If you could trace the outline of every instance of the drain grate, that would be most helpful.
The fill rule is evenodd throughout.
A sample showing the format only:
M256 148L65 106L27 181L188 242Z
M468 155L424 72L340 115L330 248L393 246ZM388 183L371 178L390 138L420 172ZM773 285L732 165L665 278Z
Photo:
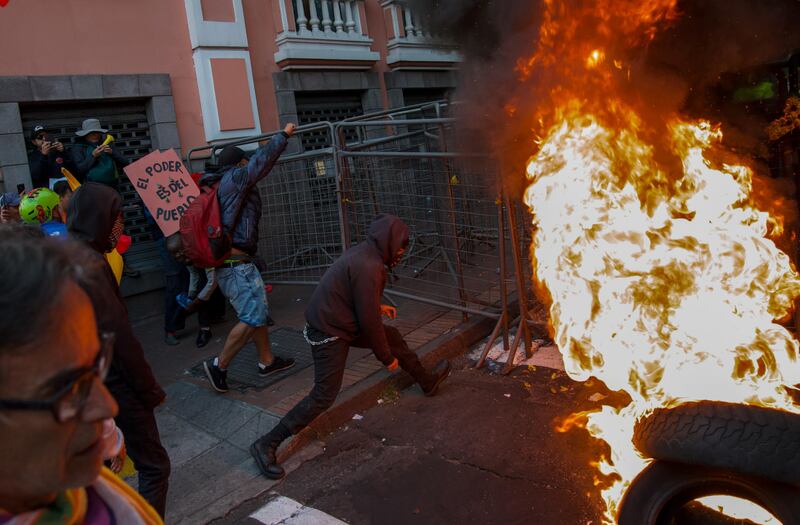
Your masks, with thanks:
M282 357L295 359L295 365L291 368L266 376L259 375L257 371L258 355L255 343L250 343L244 347L229 366L228 371L228 384L230 389L242 392L250 389L261 390L296 373L310 366L313 362L311 351L301 332L286 328L280 328L270 332L271 346L273 353ZM191 377L206 378L202 361L189 370Z

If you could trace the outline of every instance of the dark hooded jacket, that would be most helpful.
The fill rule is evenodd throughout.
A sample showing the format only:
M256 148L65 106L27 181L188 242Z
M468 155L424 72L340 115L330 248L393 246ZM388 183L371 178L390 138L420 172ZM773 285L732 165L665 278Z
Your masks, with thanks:
M325 333L350 342L362 336L366 339L377 358L386 365L394 361L386 337L380 310L381 300L387 277L387 266L391 265L398 250L407 245L409 236L408 227L396 216L385 214L377 217L370 226L367 240L346 251L325 273L315 290L305 313L306 321L313 327Z
M68 208L68 229L72 238L81 241L93 249L91 255L98 270L91 272L87 279L90 284L86 289L93 304L101 331L114 333L116 337L113 357L106 384L124 411L127 399L134 397L146 407L153 408L163 401L165 394L153 375L152 370L145 358L143 348L134 333L115 278L103 255L113 248L109 239L113 225L121 209L122 202L118 193L110 187L97 183L86 183L75 191Z

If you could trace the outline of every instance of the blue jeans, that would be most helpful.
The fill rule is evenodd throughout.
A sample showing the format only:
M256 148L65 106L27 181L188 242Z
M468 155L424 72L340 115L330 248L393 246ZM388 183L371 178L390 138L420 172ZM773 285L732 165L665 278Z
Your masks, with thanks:
M259 272L255 265L251 263L246 263L230 268L220 268L216 270L220 290L229 301L235 310L240 321L252 327L266 326L268 313L268 303L263 281Z

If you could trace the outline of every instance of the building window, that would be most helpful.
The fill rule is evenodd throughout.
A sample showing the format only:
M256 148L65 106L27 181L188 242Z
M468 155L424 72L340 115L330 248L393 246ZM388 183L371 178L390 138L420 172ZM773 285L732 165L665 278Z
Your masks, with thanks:
M363 114L362 93L357 91L355 92L296 92L295 97L299 124L301 125L327 121L336 122ZM302 143L305 151L327 148L331 146L329 132L322 131L302 134ZM357 140L356 130L349 127L346 131L346 138L348 142Z

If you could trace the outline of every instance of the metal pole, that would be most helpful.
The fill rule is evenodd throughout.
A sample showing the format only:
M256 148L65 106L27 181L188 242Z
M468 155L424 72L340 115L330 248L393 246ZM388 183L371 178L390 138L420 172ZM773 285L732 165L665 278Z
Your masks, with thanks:
M452 171L449 163L446 159L442 161L445 169L445 173L448 195L448 211L450 223L455 245L455 254L456 270L458 278L458 286L459 296L461 300L462 306L466 306L466 298L463 269L461 257L461 244L456 222L455 205L455 198L452 185ZM444 142L444 129L441 124L439 127L440 133L440 149L445 153L447 148ZM464 321L468 320L468 316L465 312L463 316Z
M340 219L342 250L344 252L350 247L350 237L349 224L347 218L347 211L346 206L350 203L346 195L346 182L350 182L350 171L348 162L344 155L346 147L346 141L343 128L337 127L334 134L334 149L337 153L336 156L341 161L339 174L337 177L337 193Z
M505 368L503 372L509 373L513 368L513 361L520 338L524 338L525 342L525 351L527 355L530 351L530 334L527 322L529 318L527 303L527 289L524 284L523 272L522 268L519 243L518 241L516 219L511 201L508 196L504 187L503 192L503 197L506 207L508 215L508 224L512 246L513 261L515 269L521 322Z
M506 254L505 233L504 204L501 196L497 196L496 203L498 210L498 222L500 261L500 288L502 308L503 334L503 346L505 351L509 350L508 296L507 283L508 274Z
M478 310L473 308L465 307L432 299L422 297L402 292L391 290L385 290L384 293L388 295L393 295L423 303L463 312L493 319L499 319L501 315L500 313Z
M485 364L486 359L494 343L498 336L501 329L506 322L506 314L504 311L501 317L496 324L486 344L478 361L475 366L476 369L482 368Z
M501 316L494 328L475 367L479 369L485 365L485 361L501 329L503 334L503 350L509 353L508 315L508 304L506 278L507 279L505 235L505 226L503 202L502 197L498 196L495 201L498 212L498 236L499 242L498 246L500 261L500 290L502 306L502 311ZM511 358L510 352L509 359Z

